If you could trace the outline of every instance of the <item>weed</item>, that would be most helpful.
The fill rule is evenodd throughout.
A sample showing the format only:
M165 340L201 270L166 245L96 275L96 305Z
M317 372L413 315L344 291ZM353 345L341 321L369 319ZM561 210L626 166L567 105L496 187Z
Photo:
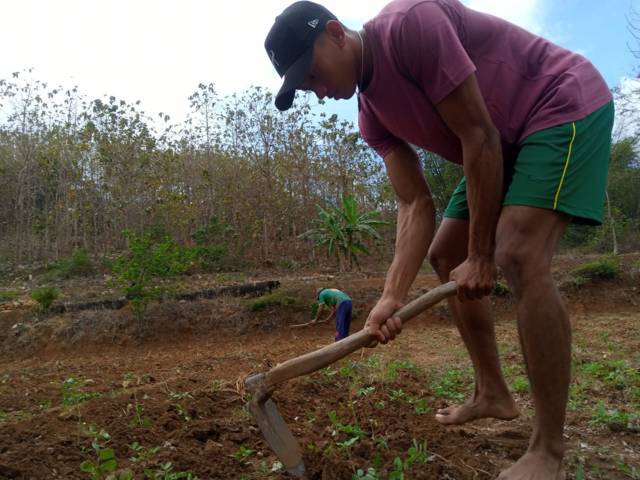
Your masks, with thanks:
M636 432L640 432L640 415L637 413L630 413L621 411L614 409L607 409L602 401L600 402L592 415L592 423L608 426L611 431L620 431L627 430Z
M128 408L133 410L133 415L134 417L130 423L131 426L138 426L146 428L151 425L151 421L149 417L144 414L144 408L136 399L136 403L133 406L129 405Z
M413 402L414 406L415 413L418 415L422 415L430 413L432 411L431 407L429 407L426 400L424 399L418 399Z
M339 422L335 411L331 411L328 415L330 421L333 427L332 436L336 437L341 433L346 435L347 439L340 442L336 442L336 445L340 448L349 448L358 441L364 434L360 426L359 425L345 424Z
M492 292L494 294L493 295L501 297L509 295L511 292L509 286L505 283L498 281L495 286Z
M287 295L281 292L276 292L268 295L261 296L249 302L249 307L251 311L259 311L271 306L287 306L300 307L301 303L298 299Z
M391 380L397 379L399 372L404 371L414 371L418 369L414 361L408 360L393 360L388 364L387 369L387 377Z
M136 441L129 445L129 449L133 451L133 455L128 459L132 462L136 463L143 462L155 456L160 451L160 447L151 447L147 448L143 447L140 443Z
M110 435L105 431L97 428L94 424L82 424L81 429L84 434L92 438L91 446L95 453L95 459L82 462L79 469L84 473L89 474L92 480L132 480L134 476L132 471L128 469L116 472L118 465L114 449L106 447L111 439Z
M183 479L188 480L197 480L197 478L192 472L188 471L186 472L182 471L178 472L173 470L173 466L172 462L161 463L155 470L149 469L145 469L144 473L147 478L154 480L179 480Z
M411 447L408 449L406 458L403 460L399 457L394 458L393 469L389 474L388 480L405 480L405 472L411 469L413 465L427 463L428 459L426 447L426 442L419 443L414 439Z
M242 463L255 453L255 450L248 448L244 446L240 446L238 450L233 455L236 460L240 463Z
M584 284L588 281L610 279L617 277L619 274L620 268L618 260L613 257L604 257L595 261L584 264L573 270L571 274L578 285Z
M391 401L402 401L411 402L411 397L405 392L401 389L392 389L390 393L389 392L389 397Z
M64 258L55 263L51 268L55 276L62 279L68 279L73 277L89 275L93 273L93 266L88 252L84 249L77 249L70 257Z
M637 468L633 466L628 465L624 463L620 462L618 465L618 470L633 480L640 480L640 469Z
M185 409L182 405L178 404L173 405L178 415L183 421L188 422L192 420L192 418L187 409Z
M445 398L458 401L462 401L464 398L463 392L466 390L463 378L463 371L456 369L449 369L435 378L431 385L434 395L441 398Z
M85 387L86 380L76 379L72 377L69 377L62 382L62 402L63 406L68 407L76 405L80 403L100 396L100 393L96 392L84 392L81 390Z
M352 475L352 480L382 480L382 477L380 477L375 468L371 467L365 472L365 471L359 468L353 476Z
M623 360L607 360L603 361L583 363L579 368L580 372L588 376L599 380L617 390L621 390L636 385L640 385L640 371L631 367Z
M511 385L514 392L522 394L528 392L530 387L529 385L529 381L524 377L518 376L512 380Z
M193 399L193 396L188 392L171 392L170 391L169 396L172 400L176 400Z
M58 289L54 287L43 287L32 290L30 293L31 298L38 302L40 310L44 312L48 311L54 301L59 297L60 293Z
M20 293L20 292L15 291L5 290L4 291L0 291L0 304L12 301L19 297Z
M375 387L374 386L371 386L367 387L363 387L358 390L356 394L360 397L364 397L369 395L375 391Z
M226 384L227 383L223 380L219 379L213 379L211 382L211 391L214 392L218 392L222 390Z

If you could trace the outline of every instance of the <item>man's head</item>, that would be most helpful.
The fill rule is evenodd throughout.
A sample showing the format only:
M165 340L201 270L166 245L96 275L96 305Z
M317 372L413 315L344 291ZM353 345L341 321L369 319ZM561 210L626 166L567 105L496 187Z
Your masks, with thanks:
M321 287L317 289L316 294L316 299L319 300L320 295L323 290L325 290L325 288L323 287Z
M312 91L320 98L329 97L336 98L350 98L354 93L361 67L361 59L353 46L352 33L341 24L332 13L320 5L309 1L298 1L289 6L276 19L265 41L265 48L272 63L280 76L285 78L283 84L276 97L275 104L279 110L286 110L292 105L296 89Z

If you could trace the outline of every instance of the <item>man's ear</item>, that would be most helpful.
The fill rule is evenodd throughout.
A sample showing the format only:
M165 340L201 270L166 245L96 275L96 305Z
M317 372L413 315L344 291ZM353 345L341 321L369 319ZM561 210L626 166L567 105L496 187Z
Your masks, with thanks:
M341 47L345 45L346 41L346 33L344 28L342 24L338 21L332 19L327 22L325 26L325 32L328 38L339 46Z

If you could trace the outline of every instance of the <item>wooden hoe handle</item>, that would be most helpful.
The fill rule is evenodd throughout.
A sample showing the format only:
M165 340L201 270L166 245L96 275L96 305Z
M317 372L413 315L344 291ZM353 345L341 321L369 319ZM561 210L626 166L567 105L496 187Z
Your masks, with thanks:
M314 372L339 360L353 352L371 344L377 337L367 329L363 329L355 334L317 350L289 360L276 366L265 374L265 383L267 387L272 387L288 380ZM395 313L404 323L447 297L452 296L457 292L457 284L452 281L431 290L401 308Z

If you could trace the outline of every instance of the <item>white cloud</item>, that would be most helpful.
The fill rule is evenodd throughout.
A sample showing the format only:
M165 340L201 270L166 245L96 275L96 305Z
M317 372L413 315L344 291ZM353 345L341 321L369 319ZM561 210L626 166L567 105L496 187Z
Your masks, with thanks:
M75 0L22 0L3 3L3 19L0 32L0 78L8 78L11 72L35 67L34 77L50 83L61 83L66 86L78 85L81 91L91 96L110 94L132 101L139 100L149 113L166 112L179 121L187 110L187 98L195 89L198 83L214 82L219 92L226 94L244 89L253 84L276 90L280 83L263 49L263 41L275 17L289 4L291 0L251 0L242 2L217 0L121 0L99 1ZM467 0L466 5L506 18L533 31L542 30L543 0ZM386 4L388 0L325 0L324 4L350 27L358 28Z

